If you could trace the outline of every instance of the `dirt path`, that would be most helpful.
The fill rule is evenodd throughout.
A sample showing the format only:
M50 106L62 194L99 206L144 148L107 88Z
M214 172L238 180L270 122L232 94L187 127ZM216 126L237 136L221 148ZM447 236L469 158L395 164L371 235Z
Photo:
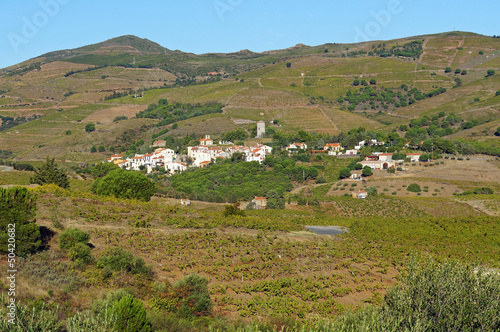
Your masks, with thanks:
M418 81L417 80L417 75L418 67L421 63L423 57L425 53L425 49L427 44L429 40L429 38L427 39L425 39L422 45L422 53L416 62L414 72L414 82Z
M341 132L339 129L330 117L327 116L327 115L319 105L317 107L321 112L328 120L329 121L336 131Z
M463 46L465 41L465 37L463 37L462 40L460 40L458 45L453 56L451 58L448 64L448 66L450 66L451 67L455 59L458 54L459 50L459 48Z

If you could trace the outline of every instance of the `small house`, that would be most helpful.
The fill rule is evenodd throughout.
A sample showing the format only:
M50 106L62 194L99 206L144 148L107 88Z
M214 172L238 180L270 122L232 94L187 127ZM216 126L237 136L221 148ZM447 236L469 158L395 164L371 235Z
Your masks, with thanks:
M364 199L368 196L367 192L363 190L358 190L360 191L353 192L352 195L353 198Z
M259 210L261 209L265 209L267 201L267 198L265 197L255 197L252 201L253 204L255 209Z
M190 200L188 199L181 199L181 205L184 206L190 206L191 204Z

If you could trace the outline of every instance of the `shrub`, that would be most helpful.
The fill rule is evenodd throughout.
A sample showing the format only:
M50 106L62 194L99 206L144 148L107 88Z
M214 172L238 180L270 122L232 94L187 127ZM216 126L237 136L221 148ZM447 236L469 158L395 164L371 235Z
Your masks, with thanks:
M0 331L19 332L35 331L52 332L56 332L61 331L62 325L58 317L59 309L57 306L53 308L49 307L43 302L35 307L31 307L20 304L16 305L15 313L16 315L14 319L15 324L8 322L8 310L6 300L3 295L0 298Z
M424 162L428 161L430 158L430 156L429 155L424 153L425 154L420 155L419 160L419 161Z
M90 234L77 228L69 228L63 232L59 236L59 247L62 249L70 249L75 246L79 243L86 244L90 238Z
M245 212L243 210L239 209L239 203L237 203L230 205L226 205L223 214L225 217L232 216L246 216Z
M91 248L85 244L79 242L69 250L68 255L69 258L76 263L77 266L83 266L83 265L91 263L93 259L91 252Z
M406 190L412 192L418 193L421 192L421 189L419 185L415 183L413 183L409 185Z
M347 178L351 176L351 173L349 168L345 167L345 168L340 169L339 174L339 178L344 179L342 178Z
M151 277L153 272L151 267L146 265L144 261L141 257L136 257L131 253L119 247L112 247L105 252L97 261L97 266L104 269L107 265L111 270L118 271L122 271L129 272L133 274L142 274L148 277Z
M491 188L485 187L481 188L477 188L474 190L474 194L490 194L490 195L494 193L494 192Z
M91 123L87 124L85 127L85 131L90 133L91 132L95 131L95 125Z
M204 277L195 274L191 274L175 284L173 287L174 293L174 298L176 302L177 312L181 317L188 318L196 316L206 316L211 313L212 305L208 289L208 280Z
M90 331L94 332L107 331L115 331L116 324L117 320L117 316L114 310L106 306L102 313L93 313L88 310L82 312L78 312L67 320L67 332L86 332Z
M400 285L389 290L385 298L384 313L398 319L400 323L400 330L406 330L419 325L421 330L434 331L494 331L500 329L500 280L499 275L487 273L483 268L475 269L473 267L456 262L449 261L439 264L430 259L424 260L418 257L412 257L409 262L407 272Z

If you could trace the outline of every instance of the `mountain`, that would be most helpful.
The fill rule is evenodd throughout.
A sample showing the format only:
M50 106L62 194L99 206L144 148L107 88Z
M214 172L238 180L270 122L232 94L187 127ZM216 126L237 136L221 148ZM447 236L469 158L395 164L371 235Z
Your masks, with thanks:
M88 153L92 145L113 145L124 131L136 131L144 125L143 138L150 139L156 122L148 119L130 119L137 113L162 98L172 102L202 103L216 101L225 104L224 114L214 114L183 121L171 135L214 134L237 128L249 129L252 120L278 120L281 125L277 130L295 133L298 129L334 134L361 126L369 130L394 130L423 115L431 117L442 112L458 114L465 122L474 120L480 129L467 129L467 138L494 141L492 134L499 125L500 97L495 95L500 86L500 39L464 32L451 32L393 40L345 44L330 43L316 46L298 45L285 49L258 53L247 50L231 53L194 54L170 50L154 42L133 36L124 36L70 50L54 51L0 71L0 149L15 152L19 158L44 159L47 154L72 160L86 160L97 157ZM89 137L85 135L84 126L88 122L96 123L98 130ZM367 101L360 94L368 87L375 90ZM109 100L110 96L134 90L131 95ZM498 74L487 76L487 69L497 70ZM126 121L113 122L119 116L129 117Z

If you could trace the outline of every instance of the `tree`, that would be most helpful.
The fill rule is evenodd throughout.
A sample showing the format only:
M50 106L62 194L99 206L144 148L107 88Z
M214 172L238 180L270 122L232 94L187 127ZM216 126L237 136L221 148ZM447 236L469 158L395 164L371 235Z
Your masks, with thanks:
M461 73L461 69L457 68L455 71L455 74L457 74Z
M98 147L98 151L100 152L104 152L105 151L105 147L101 145L101 146Z
M286 63L286 68L291 68L291 65L293 65L289 62Z
M495 133L496 136L500 136L500 127L498 127Z
M495 70L491 69L490 68L487 72L487 77L493 76L495 74Z
M468 72L464 69L463 71L462 69L461 75L466 75L467 73Z
M144 174L134 171L126 171L121 169L117 169L110 172L105 176L94 181L91 188L92 192L100 195L113 196L119 198L138 199L146 201L149 201L155 190L155 184L148 179Z
M353 82L353 84L354 86L358 86L360 83L359 79L355 79Z
M118 317L116 324L116 328L118 331L129 332L147 332L151 331L151 325L145 309L142 303L131 295L127 295L114 304L114 309Z
M90 150L91 153L93 153L97 152L97 148L94 146L92 146Z
M40 167L35 169L34 176L30 178L30 183L35 184L43 185L48 184L54 184L62 188L69 188L69 182L67 174L65 172L58 168L54 158L51 159L47 156L46 162Z
M429 155L424 153L425 154L420 155L419 160L420 161L424 162L429 161L430 157Z
M371 79L370 82L370 84L375 85L377 83L376 79Z
M21 257L35 252L41 245L41 235L38 226L33 219L37 208L36 203L36 196L31 193L27 188L21 187L13 187L8 189L0 188L0 253L4 254L11 253ZM13 237L15 243L11 242ZM15 244L15 248L14 246L8 244Z
M500 96L500 90L497 90L495 94L495 96Z
M448 73L452 71L453 70L449 67L446 67L445 69L445 73Z
M339 173L339 177L340 179L347 178L351 176L351 173L349 168L345 167L345 168L340 169Z
M362 171L362 176L364 177L371 176L373 174L372 170L369 166L365 166Z
M278 192L274 190L271 190L267 195L266 209L285 209L285 200L283 196Z
M85 126L85 131L89 133L95 131L95 125L92 123L90 123Z

